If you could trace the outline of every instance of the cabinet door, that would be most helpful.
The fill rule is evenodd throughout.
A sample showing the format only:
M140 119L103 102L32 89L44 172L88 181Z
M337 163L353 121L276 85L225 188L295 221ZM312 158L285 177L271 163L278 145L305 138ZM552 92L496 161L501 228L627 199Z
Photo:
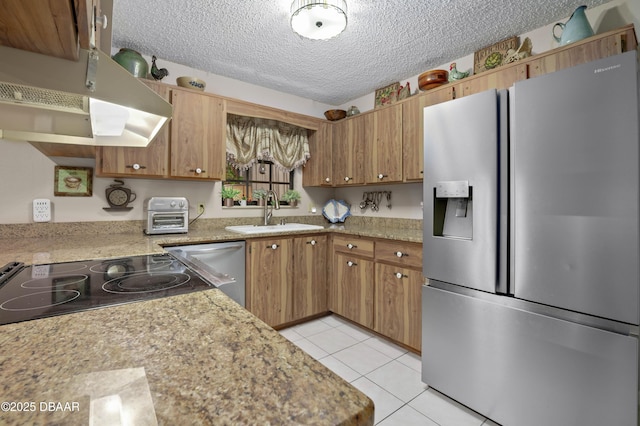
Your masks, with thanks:
M372 114L357 115L356 117L341 120L334 125L332 139L333 178L335 186L356 185L360 185L364 184L365 180L364 170L365 166L365 155L364 157L365 143L370 139L372 120Z
M403 139L402 143L403 159L403 177L404 181L422 181L424 170L424 151L423 147L424 127L424 116L423 110L427 106L454 99L454 94L453 85L449 84L442 88L431 89L429 92L414 97L403 103L402 119L403 123L402 125Z
M334 278L330 284L330 296L331 310L336 313L373 330L373 311L374 285L373 281L374 267L373 261L334 252Z
M249 250L249 269L247 274L248 292L247 304L249 311L269 325L274 327L292 321L292 300L290 285L293 275L293 265L291 259L291 239L280 238L257 240L248 242Z
M224 102L222 98L185 90L173 89L171 95L171 99L173 106L173 117L171 127L171 177L177 177L197 179L222 180L225 176L226 152L226 115Z
M156 178L168 176L169 152L169 130L170 124L167 122L147 147L97 147L96 155L97 175L102 176L125 177L147 177ZM149 81L144 81L147 85L169 102L169 86Z
M491 89L507 89L516 82L527 78L527 64L516 64L514 65L508 65L491 72L484 73L479 75L470 77L459 81L458 86L461 90L456 90L456 98L482 92Z
M592 61L621 53L625 51L620 34L611 34L613 35L589 38L557 49L553 54L544 55L539 58L535 57L528 62L528 77L530 78L546 74Z
M332 186L332 170L333 166L332 161L332 135L334 124L327 122L320 125L318 129L309 136L310 157L305 165L303 169L303 186Z
M0 4L0 18L2 30L0 34L0 44L19 49L76 61L79 57L79 35L84 32L84 37L88 38L87 32L88 28L82 25L78 26L78 19L86 15L86 2L79 2L77 11L73 4L77 2L66 1L26 2L22 0L3 0Z
M292 282L293 302L293 320L299 319L326 312L328 308L327 299L327 252L328 246L326 234L304 237L297 237L293 241L294 275Z
M367 183L377 183L402 182L402 139L403 135L402 130L402 103L398 105L387 107L373 113L373 134L368 143L372 146L365 150L366 164L365 170Z
M375 271L375 319L374 330L382 334L417 350L421 350L421 298L422 274L419 270L408 269L392 265L377 263Z

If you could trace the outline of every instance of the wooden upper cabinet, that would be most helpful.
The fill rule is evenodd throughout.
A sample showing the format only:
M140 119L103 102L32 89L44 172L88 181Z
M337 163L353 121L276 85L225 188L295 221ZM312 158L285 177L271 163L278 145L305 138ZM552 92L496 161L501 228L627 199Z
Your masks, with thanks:
M98 176L131 177L160 178L168 176L169 154L169 132L170 124L168 121L147 147L97 147L96 162ZM147 80L141 80L169 102L170 96L170 90L169 86Z
M112 0L105 1L104 11L100 0L1 0L0 5L0 44L10 47L56 57L77 61L79 57L79 48L89 49L93 24L94 7L100 15L105 14L110 20L112 9ZM96 31L96 44L100 41L101 31ZM110 34L110 27L106 31ZM110 40L110 35L106 39Z
M335 186L358 185L364 184L365 180L365 157L364 153L367 142L371 140L370 134L373 117L371 113L365 113L352 118L342 120L334 124L332 136L332 155L333 169L332 173Z
M416 96L403 103L403 111L402 118L403 122L402 129L403 138L402 143L403 165L403 180L409 182L422 180L424 171L424 151L423 147L424 129L424 108L428 106L454 99L454 85L448 85L441 88L433 89L426 93L420 96Z
M0 5L0 44L11 47L43 54L77 61L79 57L78 45L79 46L74 0L58 1L18 0L1 0Z
M366 141L365 157L366 161L365 171L367 183L389 183L402 181L402 144L403 134L402 130L403 122L403 108L401 103L393 106L386 107L376 111L372 115L372 133L371 138Z
M319 125L318 129L310 133L309 138L309 147L311 156L308 160L303 169L303 186L333 186L332 157L332 141L333 123L327 122Z
M463 79L454 84L456 98L467 96L492 89L507 89L516 82L527 78L527 68L526 64L519 63L502 67L498 72L487 72Z
M171 100L173 107L173 116L171 126L171 163L170 176L180 178L219 180L224 179L226 168L226 116L225 103L223 98L186 90L172 89Z
M633 25L631 24L622 28L593 36L527 59L527 73L529 78L557 71L584 63L622 53L637 48L637 40L635 34Z

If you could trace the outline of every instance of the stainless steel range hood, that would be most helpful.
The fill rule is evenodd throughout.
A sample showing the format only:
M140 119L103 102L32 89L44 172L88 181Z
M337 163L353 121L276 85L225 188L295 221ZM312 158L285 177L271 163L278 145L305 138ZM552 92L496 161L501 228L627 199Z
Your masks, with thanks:
M80 58L77 62L4 46L0 46L0 138L25 141L106 146L146 146L172 115L171 105L99 49L88 50L80 49Z

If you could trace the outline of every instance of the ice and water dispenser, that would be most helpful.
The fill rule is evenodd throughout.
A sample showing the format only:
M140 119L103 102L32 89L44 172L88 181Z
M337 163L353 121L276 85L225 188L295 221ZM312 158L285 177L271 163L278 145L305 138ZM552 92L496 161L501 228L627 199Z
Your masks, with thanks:
M473 235L473 201L471 195L471 189L468 181L442 181L436 183L434 190L433 207L433 235L435 236L455 238L472 239Z
M499 221L499 147L498 94L494 91L461 98L424 108L424 140L423 243L423 271L426 278L495 292L498 277ZM496 105L495 109L485 107L488 100Z

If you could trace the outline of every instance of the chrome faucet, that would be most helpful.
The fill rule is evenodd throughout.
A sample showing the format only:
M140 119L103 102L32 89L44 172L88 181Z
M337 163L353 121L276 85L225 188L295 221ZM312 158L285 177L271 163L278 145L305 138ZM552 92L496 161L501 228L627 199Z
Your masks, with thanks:
M274 207L276 210L280 209L279 201L278 198L278 194L273 190L268 190L265 196L264 213L264 218L263 225L268 225L273 213ZM273 206L269 211L269 200L270 196L273 200Z

